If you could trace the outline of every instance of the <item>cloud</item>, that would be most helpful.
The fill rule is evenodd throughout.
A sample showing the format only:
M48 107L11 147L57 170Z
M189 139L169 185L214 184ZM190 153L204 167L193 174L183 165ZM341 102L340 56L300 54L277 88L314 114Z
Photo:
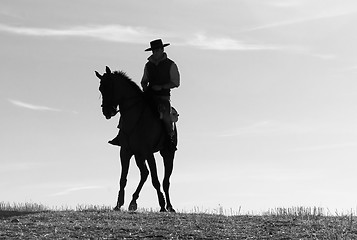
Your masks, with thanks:
M157 35L155 32L142 27L136 27L117 25L104 25L82 26L78 26L66 28L59 29L41 28L17 27L0 24L0 31L15 34L31 36L54 37L88 37L103 40L117 42L144 43L146 43Z
M175 38L176 45L187 46L192 46L200 49L222 51L248 51L271 50L275 50L288 51L298 53L307 53L307 50L294 46L284 46L264 44L252 44L229 37L212 37L202 33L196 33L190 39L181 37L182 34L165 33L141 27L136 27L117 25L111 25L79 26L63 29L38 28L16 27L0 24L0 31L19 35L45 37L87 37L105 41L119 42L141 44L146 44L153 39L157 38L157 36L166 36L166 38ZM36 110L49 110L52 108L40 107L16 101L20 104L14 104ZM325 55L316 57L326 58L330 58L330 56Z
M303 4L308 3L309 0L276 0L269 3L267 4L274 6L274 7L285 8L289 8L302 6Z
M356 9L350 8L352 9L336 9L325 11L322 12L312 16L305 17L276 22L274 23L270 23L254 27L253 27L243 30L243 32L247 31L251 31L260 30L279 27L288 26L290 25L304 23L317 20L338 17L356 13Z
M14 105L18 107L24 108L37 111L54 111L58 112L62 110L45 106L35 105L31 104L16 100L9 99L8 101Z
M319 145L306 147L290 149L292 150L289 151L296 152L315 151L324 150L338 149L345 148L349 148L354 147L354 149L357 145L357 142L347 142L343 143L329 144L323 145Z
M221 137L228 137L243 136L272 135L298 134L304 134L317 131L320 129L315 126L301 125L303 124L286 123L274 121L263 121L255 123L246 126L240 127L223 132L218 135Z
M309 47L297 46L283 46L282 45L281 50L295 54L311 56L311 57L318 58L322 60L332 60L336 59L336 55L328 53L318 53Z
M3 5L1 10L0 8L0 15L7 17L18 19L22 19L24 18L20 15L16 13L9 9L3 8L4 7Z
M357 71L357 65L352 65L354 66L349 66L341 68L339 72L353 72Z
M98 186L82 186L80 187L75 187L69 188L60 192L55 193L50 196L61 196L70 194L74 192L87 190L100 189L104 187Z
M30 171L36 169L47 167L48 163L46 162L36 162L30 161L32 162L13 162L9 163L3 162L1 164L0 173L21 172Z
M301 5L302 4L297 1L284 2L286 1L283 2L278 2L270 4L276 7L283 8L287 8L296 7Z
M325 60L331 60L336 58L336 55L330 54L316 53L307 47L290 45L281 45L259 44L255 44L247 43L232 38L226 37L214 38L216 37L209 37L206 35L201 33L197 33L192 39L193 40L186 41L186 45L193 46L202 49L206 50L229 51L270 51L268 50L276 51L280 51L303 55L307 55Z
M227 37L220 37L216 38L212 37L208 37L204 34L200 33L197 33L192 40L186 42L188 43L186 44L203 49L216 50L235 50L239 51L260 50L274 50L279 49L279 47L267 45L251 44L247 43Z
M247 43L227 37L208 37L204 34L200 33L194 35L194 37L189 40L181 37L177 34L160 32L159 31L142 27L137 27L117 25L102 25L82 26L78 26L60 29L40 28L17 27L0 24L0 31L15 34L28 36L49 37L87 37L105 41L120 42L142 44L146 44L153 39L157 38L159 36L166 36L166 38L176 38L177 45L188 45L203 49L216 50L235 50L239 51L258 50L274 50L279 48L275 46L254 44Z

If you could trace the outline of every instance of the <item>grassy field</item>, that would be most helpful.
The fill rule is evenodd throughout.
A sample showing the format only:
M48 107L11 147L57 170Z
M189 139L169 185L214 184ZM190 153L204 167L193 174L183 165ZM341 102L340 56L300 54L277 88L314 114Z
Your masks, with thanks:
M162 213L143 210L136 212L114 212L107 207L93 206L80 206L75 210L62 209L50 210L42 205L34 204L8 204L0 203L0 239L277 239L357 239L357 228L356 219L353 215L333 216L326 216L321 208L279 208L260 215L246 215L226 216L221 214L195 213Z

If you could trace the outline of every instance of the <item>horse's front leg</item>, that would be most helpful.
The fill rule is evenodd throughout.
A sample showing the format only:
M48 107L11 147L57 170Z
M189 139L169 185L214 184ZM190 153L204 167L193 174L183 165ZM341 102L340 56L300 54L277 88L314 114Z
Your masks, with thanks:
M137 155L135 155L135 160L140 172L140 181L138 185L136 190L132 196L132 199L129 205L129 211L133 211L137 210L137 203L136 201L139 197L140 192L149 175L149 171L147 167L145 162L145 158L141 156Z
M160 181L159 181L158 177L156 164L155 159L153 154L147 158L150 170L151 175L152 183L157 192L159 204L160 206L160 212L166 212L165 205L165 199L163 194L161 191Z
M130 158L131 158L133 154L129 151L131 150L126 149L123 147L121 147L120 152L120 158L122 170L121 168L120 187L120 189L118 195L117 203L115 208L113 210L120 211L121 206L125 205L124 204L125 194L125 187L127 182L127 178L130 162Z
M173 169L173 165L175 153L175 151L171 151L171 150L166 149L159 152L163 158L164 166L165 174L164 172L163 189L165 194L167 205L166 207L167 211L171 212L175 212L174 208L172 206L170 199L169 189L170 187L170 179Z

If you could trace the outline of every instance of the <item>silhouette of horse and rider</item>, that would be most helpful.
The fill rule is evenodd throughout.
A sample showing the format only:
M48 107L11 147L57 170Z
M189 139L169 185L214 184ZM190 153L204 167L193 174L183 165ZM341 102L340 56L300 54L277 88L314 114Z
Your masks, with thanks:
M121 175L120 180L120 188L117 203L114 210L119 210L124 204L125 189L129 167L129 163L132 156L134 156L136 164L140 171L140 181L129 205L129 210L135 211L137 208L137 199L142 188L149 175L149 171L146 164L147 160L151 175L152 183L157 192L158 199L160 207L160 211L166 211L175 212L170 200L169 190L170 184L170 179L173 169L173 164L177 143L177 132L176 123L178 115L175 109L171 107L170 98L170 90L180 86L180 76L176 65L167 55L163 49L170 44L163 44L161 38L150 42L150 47L144 51L152 51L152 55L148 58L141 83L143 90L122 71L116 71L112 72L108 66L103 76L95 70L96 75L100 80L100 85L99 89L102 95L102 113L108 120L120 111L119 129L119 133L113 140L109 141L110 144L120 146ZM163 188L165 195L161 192L154 155L158 151L163 158L165 172L163 182Z

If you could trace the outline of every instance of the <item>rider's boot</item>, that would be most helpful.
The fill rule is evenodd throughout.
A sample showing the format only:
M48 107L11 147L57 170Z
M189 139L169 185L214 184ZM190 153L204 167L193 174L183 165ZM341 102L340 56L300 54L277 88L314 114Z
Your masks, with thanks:
M108 142L108 143L116 146L120 146L119 141L119 133L115 138L109 141Z

